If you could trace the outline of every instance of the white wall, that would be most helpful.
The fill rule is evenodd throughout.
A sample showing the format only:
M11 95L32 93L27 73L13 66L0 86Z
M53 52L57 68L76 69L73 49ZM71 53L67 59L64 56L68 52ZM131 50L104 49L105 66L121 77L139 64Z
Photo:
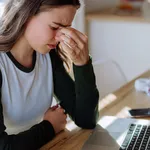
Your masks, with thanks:
M4 1L2 0L0 0L0 17L2 15L3 11Z
M85 17L85 13L89 12L98 11L102 9L107 8L115 7L117 4L118 6L118 4L120 0L80 0L83 6L84 4L85 6L81 8L77 14L75 19L73 23L73 27L84 33L85 33L85 21L84 23Z
M92 21L89 25L89 38L90 52L93 57L93 62L94 60L103 59L111 59L115 61L122 69L128 81L129 81L148 69L150 68L150 24L142 23L121 22L103 21Z
M80 9L78 10L74 20L73 23L73 27L80 31L81 32L85 33L85 11L84 0L82 0L82 4L80 5L82 5Z

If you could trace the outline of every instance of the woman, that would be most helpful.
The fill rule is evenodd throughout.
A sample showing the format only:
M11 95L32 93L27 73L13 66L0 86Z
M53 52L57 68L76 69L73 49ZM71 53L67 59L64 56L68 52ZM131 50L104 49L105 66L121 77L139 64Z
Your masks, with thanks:
M79 127L83 128L90 129L95 127L98 114L98 101L99 95L95 83L95 77L93 71L91 60L88 53L88 40L86 36L75 29L71 28L71 24L75 15L77 10L80 6L79 0L10 0L5 7L0 23L0 69L1 73L0 78L1 91L0 110L0 150L34 150L38 149L51 140L54 136L65 128L66 122L66 114L68 114ZM69 58L72 61L75 81L72 80L64 68L63 62L67 63ZM53 93L57 98L61 107L51 107Z

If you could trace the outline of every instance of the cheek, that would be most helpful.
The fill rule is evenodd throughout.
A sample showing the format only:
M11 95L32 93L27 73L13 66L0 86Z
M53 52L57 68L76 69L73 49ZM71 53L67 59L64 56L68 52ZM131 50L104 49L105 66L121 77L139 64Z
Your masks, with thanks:
M45 33L45 35L46 33L49 38L49 40L54 40L56 35L56 31L54 31L49 28L48 29L47 31L49 32Z
M44 25L41 23L42 24L37 24L35 25L31 24L26 28L25 35L26 38L32 47L38 47L36 46L40 47L38 46L49 44L49 43L53 38L54 40L55 35L55 31L52 31L48 26Z

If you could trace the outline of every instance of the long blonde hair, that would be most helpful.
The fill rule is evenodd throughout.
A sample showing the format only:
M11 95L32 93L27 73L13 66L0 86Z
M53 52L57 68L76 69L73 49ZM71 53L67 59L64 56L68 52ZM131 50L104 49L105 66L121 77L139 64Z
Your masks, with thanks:
M80 1L78 0L9 0L6 4L4 8L4 11L1 18L0 19L0 51L2 51L6 52L12 49L12 48L17 41L23 34L24 33L26 24L30 18L31 17L41 12L41 11L45 11L48 8L53 8L60 7L64 5L72 5L78 8L79 6L80 8ZM58 46L58 50L57 50L63 60L66 61L67 57L59 47Z

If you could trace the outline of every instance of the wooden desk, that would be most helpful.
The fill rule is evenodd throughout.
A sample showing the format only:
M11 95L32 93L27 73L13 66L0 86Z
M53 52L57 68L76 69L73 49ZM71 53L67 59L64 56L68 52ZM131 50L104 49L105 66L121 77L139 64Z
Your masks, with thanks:
M150 107L150 97L148 97L145 93L137 92L136 92L134 87L134 83L137 78L136 79L130 82L112 94L110 94L100 101L99 106L100 104L100 118L105 115L115 116L120 117L129 117L127 113L126 113L128 109L133 108ZM58 135L50 142L44 146L41 150L81 150L82 147L84 143L88 138L92 130L85 130L81 129L76 126L77 127L73 130L72 131L66 130L62 132ZM150 77L150 70L138 77L139 78L145 78Z

